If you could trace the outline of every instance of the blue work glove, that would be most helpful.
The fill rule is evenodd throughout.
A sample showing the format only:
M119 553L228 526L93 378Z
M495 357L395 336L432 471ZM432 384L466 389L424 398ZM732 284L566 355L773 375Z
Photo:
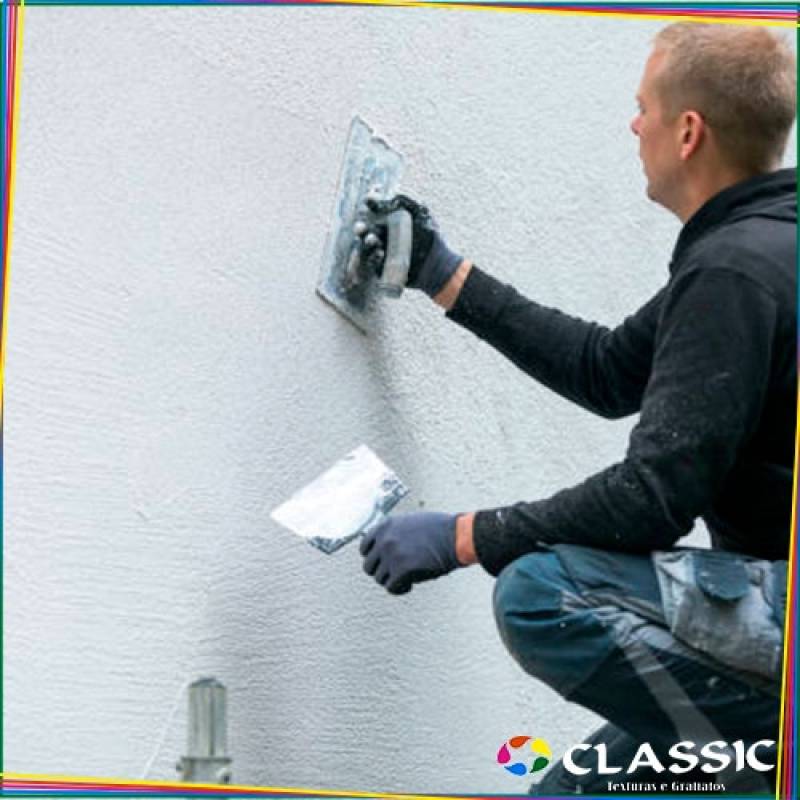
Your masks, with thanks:
M373 213L384 215L401 208L408 210L412 217L412 248L407 287L421 289L431 297L439 293L455 272L463 259L448 248L427 208L405 195L397 195L389 200L379 201L369 198L366 204ZM386 225L371 225L363 233L362 257L373 270L379 274L382 268L386 244Z
M417 512L387 517L377 528L362 538L360 551L364 559L364 570L392 594L402 594L410 591L413 584L442 576L461 566L456 557L455 545L456 515L431 512Z

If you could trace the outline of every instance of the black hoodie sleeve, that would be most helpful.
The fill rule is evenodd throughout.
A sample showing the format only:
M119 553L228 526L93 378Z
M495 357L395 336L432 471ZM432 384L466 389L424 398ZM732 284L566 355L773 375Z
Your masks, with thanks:
M528 374L564 397L604 417L617 418L638 412L651 366L656 322L662 298L661 292L614 330L569 316L557 310L543 306L520 295L513 287L504 284L473 266L454 307L447 316L474 333L495 348Z
M756 429L767 389L772 350L777 321L777 306L772 294L740 272L720 268L683 270L665 292L655 339L652 372L644 392L640 420L632 432L625 459L596 474L583 483L544 500L479 512L475 520L475 548L481 564L494 575L512 560L545 544L566 542L614 550L643 553L672 546L709 507L742 448Z

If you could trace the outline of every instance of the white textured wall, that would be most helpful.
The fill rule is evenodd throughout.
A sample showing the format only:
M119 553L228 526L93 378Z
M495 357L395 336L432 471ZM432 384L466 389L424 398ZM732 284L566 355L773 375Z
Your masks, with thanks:
M407 155L406 188L434 208L450 243L495 274L563 309L613 324L643 301L662 283L677 223L645 200L635 141L627 127L642 65L659 24L436 10L252 8L30 8L26 15L6 379L5 769L140 777L182 682L201 674L216 674L230 689L230 743L237 783L437 792L520 792L524 784L494 764L495 751L508 735L530 733L546 737L557 751L581 738L595 720L527 678L506 654L493 627L490 578L477 567L394 599L364 577L355 547L326 558L271 522L268 511L333 461L363 441L373 447L415 490L403 508L467 510L546 495L623 455L628 424L596 420L535 385L416 296L385 304L377 333L363 337L314 295L348 125L357 111ZM167 778L185 743L181 705L150 775Z

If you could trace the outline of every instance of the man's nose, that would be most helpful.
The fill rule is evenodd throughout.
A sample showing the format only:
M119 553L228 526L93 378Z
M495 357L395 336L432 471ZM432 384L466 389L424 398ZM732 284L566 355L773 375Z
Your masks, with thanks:
M630 128L633 134L637 136L639 135L639 131L640 115L636 114L630 123Z

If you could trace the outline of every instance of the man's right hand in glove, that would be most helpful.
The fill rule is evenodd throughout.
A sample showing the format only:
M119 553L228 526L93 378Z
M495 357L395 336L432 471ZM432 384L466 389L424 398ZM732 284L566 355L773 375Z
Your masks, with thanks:
M384 216L400 208L406 209L411 215L413 221L412 232L412 247L407 286L421 290L447 307L453 304L441 302L446 298L448 287L454 287L458 280L457 272L463 273L461 282L462 286L469 266L462 257L448 248L427 208L405 195L398 195L389 200L379 201L368 198L367 205L374 214ZM385 226L378 224L367 227L362 234L362 257L378 275L382 269L386 243L386 230Z

